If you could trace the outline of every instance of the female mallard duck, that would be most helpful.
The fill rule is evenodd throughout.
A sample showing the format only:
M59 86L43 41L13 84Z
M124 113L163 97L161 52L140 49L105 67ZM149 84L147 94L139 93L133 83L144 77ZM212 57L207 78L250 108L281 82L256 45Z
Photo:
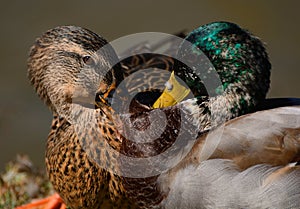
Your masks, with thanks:
M174 69L175 74L185 81L197 98L183 101L167 108L169 102L165 103L163 94L159 100L158 109L153 109L141 104L142 108L136 108L133 116L124 115L125 119L140 121L139 128L144 129L149 121L138 119L152 112L163 111L166 115L168 122L162 135L150 142L142 143L126 139L120 132L128 129L127 125L113 120L115 112L105 99L111 90L118 86L123 76L122 69L116 66L106 74L101 70L113 67L114 52L110 47L107 53L93 53L107 43L103 38L85 29L74 27L59 27L49 31L39 38L31 50L29 62L29 77L38 94L46 103L55 115L47 143L46 164L50 180L66 204L73 208L288 208L300 206L299 180L300 168L296 164L300 155L300 137L299 107L283 107L246 114L262 107L274 107L284 105L286 100L278 100L274 105L268 101L263 101L269 86L270 65L264 48L259 39L232 23L218 22L203 26L191 33L186 39L205 53L212 62L223 84L224 92L214 97L206 99L207 92L203 91L201 81L189 71L193 69L179 63ZM127 172L135 161L120 161L119 156L107 151L110 147L122 154L130 157L148 159L161 153L171 147L174 151L177 164L172 164L172 167L146 176L121 176L119 170ZM97 134L95 129L86 133L77 132L70 113L73 104L90 109L96 91L100 96L95 110L101 134ZM90 83L78 82L77 76L85 65L98 75L97 79L93 76L87 78ZM180 129L186 129L189 135L184 135L183 143L175 144ZM182 46L177 55L185 58L188 49ZM90 153L83 147L90 142L95 147ZM169 81L175 90L180 84L172 83L176 80L172 76ZM114 164L110 171L98 163ZM148 162L145 172L152 170L151 161ZM210 110L217 107L217 114L213 115ZM223 126L219 125L225 120L230 120ZM134 138L146 138L137 134ZM197 136L191 140L186 136ZM92 134L91 141L85 140ZM167 160L160 163L171 163ZM188 149L187 154L181 154Z
M73 208L136 208L135 204L130 201L120 183L120 177L103 169L88 156L82 146L81 139L77 136L74 125L71 122L71 117L74 106L78 105L90 110L93 110L95 102L96 93L105 97L123 80L123 74L117 64L111 71L112 64L117 58L112 48L108 45L106 40L89 30L73 26L62 26L50 30L37 39L35 44L31 49L28 64L28 75L30 80L40 97L47 105L53 113L52 128L48 137L46 153L46 165L50 180L54 187L63 198L65 202ZM172 60L166 57L162 60L157 57L146 57L147 67L155 66L158 64L167 68ZM122 62L122 66L125 71L125 76L136 64L136 58L142 65L145 61L144 56L136 56L135 59L127 59ZM49 201L48 208L56 207L62 203L56 194L52 199L31 204L20 208L26 208L42 204ZM113 131L110 129L111 119L108 113L104 112L103 122L99 122L101 123L103 131ZM112 142L118 142L118 137L113 134L106 133L112 140ZM105 45L107 46L106 51L102 50L103 54L96 52ZM103 103L101 110L107 110L111 109ZM169 78L165 76L165 80L160 80L162 84ZM102 158L105 160L107 155L104 152ZM105 68L108 73L103 73Z

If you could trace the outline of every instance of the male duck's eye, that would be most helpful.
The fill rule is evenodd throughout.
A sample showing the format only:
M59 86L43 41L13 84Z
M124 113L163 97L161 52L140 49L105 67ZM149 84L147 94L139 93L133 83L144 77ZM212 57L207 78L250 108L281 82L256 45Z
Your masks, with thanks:
M166 87L168 91L171 91L173 88L173 84L171 84L168 80L165 84Z
M88 55L86 56L85 56L82 58L84 63L88 65L92 65L94 62L92 57Z

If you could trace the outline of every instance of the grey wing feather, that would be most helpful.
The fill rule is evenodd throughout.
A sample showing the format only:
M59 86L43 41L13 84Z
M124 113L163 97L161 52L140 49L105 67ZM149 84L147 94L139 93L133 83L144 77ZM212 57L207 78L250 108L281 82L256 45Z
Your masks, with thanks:
M291 166L286 172L266 183L270 176L281 170L285 170L285 167L274 167L264 164L253 166L243 171L238 168L233 161L222 159L213 159L202 162L199 166L189 166L178 172L171 187L167 198L163 203L165 208L187 208L191 209L208 208L271 208L300 208L300 166Z
M293 162L299 161L300 157L300 106L284 107L262 111L240 117L228 122L221 128L215 129L196 143L189 158L198 159L197 163L190 164L188 160L172 171L161 175L159 179L162 190L168 191L168 195L162 204L166 208L187 208L191 209L196 208L300 208L300 166ZM167 177L169 181L165 181Z

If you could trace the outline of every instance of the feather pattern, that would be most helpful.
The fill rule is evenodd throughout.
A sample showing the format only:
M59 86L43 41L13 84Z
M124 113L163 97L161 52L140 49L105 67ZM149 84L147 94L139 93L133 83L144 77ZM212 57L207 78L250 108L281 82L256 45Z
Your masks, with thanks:
M185 48L183 43L178 50L177 56L198 59L203 52L212 63L221 79L221 85L214 89L211 97L204 87L206 77L212 72L210 67L202 80L196 77L192 69L170 57L153 55L148 53L128 58L116 66L112 66L112 60L118 59L111 46L103 55L95 52L108 42L91 31L76 26L62 26L48 31L39 38L31 49L28 65L29 78L41 99L49 106L54 116L52 128L47 140L46 163L49 179L66 204L73 208L91 209L96 208L126 208L130 209L173 208L300 208L299 185L300 169L298 164L300 156L300 102L296 99L286 99L264 100L269 86L271 66L263 44L260 40L249 32L232 23L224 22L215 22L200 27L188 35L185 40L192 43L192 48ZM191 90L195 98L188 98L171 107L151 108L162 92L149 91L143 88L142 81L150 81L149 90L154 89L165 84L171 71L181 78ZM157 169L149 159L170 149L176 151L174 158L159 161L163 167L172 164L171 168L163 169L151 176L139 177L128 177L117 171L128 168L132 172L137 172L129 166L137 166L133 160L123 162L120 158L121 154L140 159L146 159L143 172ZM149 116L153 113L157 114L155 131L144 136L141 132L127 139L122 133L136 128L143 132L149 126ZM113 106L113 101L123 104L129 101L128 93L142 90L144 94L134 97L127 113ZM124 88L126 94L110 102L111 91L118 93L118 87L125 78L129 79ZM161 74L147 71L139 77L130 76L147 66L153 68L163 68L167 73ZM181 143L175 143L181 127L186 132ZM158 122L163 120L163 113L167 118L166 128L162 131ZM153 141L146 141L159 131L164 132ZM83 81L77 82L84 67L88 68L87 74L81 74ZM81 114L89 121L81 120L76 121ZM77 125L81 125L84 131L78 132ZM70 116L70 112L75 106L75 115ZM128 127L124 121L134 121ZM188 51L194 56L188 57ZM111 170L105 168L112 165ZM88 151L85 146L90 146Z
M167 197L162 204L164 208L296 208L300 206L300 183L299 179L300 175L300 167L290 162L296 162L300 160L300 106L293 107L283 107L270 110L262 111L239 117L228 122L223 126L212 131L209 136L203 136L198 139L197 143L193 148L192 155L189 155L180 165L169 172L160 176L159 179L162 189L169 192ZM215 151L206 155L207 150L211 150L209 146L214 147ZM203 149L205 142L209 145ZM206 159L200 158L207 155ZM192 164L190 158L194 159ZM167 179L172 178L172 181Z

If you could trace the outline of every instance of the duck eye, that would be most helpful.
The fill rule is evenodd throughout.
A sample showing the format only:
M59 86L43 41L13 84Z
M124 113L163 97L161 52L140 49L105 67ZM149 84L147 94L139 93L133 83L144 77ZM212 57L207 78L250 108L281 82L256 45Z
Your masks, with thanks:
M169 91L171 91L173 89L173 85L168 81L168 83L167 81L165 85L167 89Z
M87 55L82 58L82 59L84 63L88 65L92 65L94 62L91 56Z

